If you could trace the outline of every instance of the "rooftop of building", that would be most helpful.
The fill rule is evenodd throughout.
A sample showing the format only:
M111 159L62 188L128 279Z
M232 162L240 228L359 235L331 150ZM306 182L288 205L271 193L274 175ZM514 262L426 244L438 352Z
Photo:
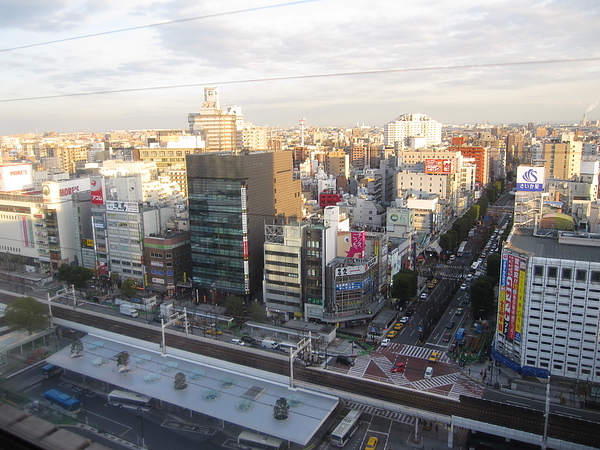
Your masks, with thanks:
M533 256L557 259L571 260L589 262L596 262L600 261L600 235L587 233L559 232L555 230L546 230L547 234L546 236L539 235L545 231L539 229L535 236L533 230L534 229L514 228L512 233L507 243L506 248L517 252L529 254Z

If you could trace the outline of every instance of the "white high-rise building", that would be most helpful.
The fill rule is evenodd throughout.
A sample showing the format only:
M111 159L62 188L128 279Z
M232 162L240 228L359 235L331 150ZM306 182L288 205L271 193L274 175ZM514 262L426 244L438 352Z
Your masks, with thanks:
M600 343L598 339L600 324L600 249L598 243L599 236L586 233L560 232L552 234L534 234L533 229L515 228L503 249L500 277L500 295L493 355L496 360L521 374L542 377L548 375L595 383L600 380Z
M442 124L423 114L414 113L412 114L406 114L385 125L384 130L384 139L385 145L404 147L409 145L409 138L425 138L425 146L440 145L442 138ZM422 139L417 140L422 142Z

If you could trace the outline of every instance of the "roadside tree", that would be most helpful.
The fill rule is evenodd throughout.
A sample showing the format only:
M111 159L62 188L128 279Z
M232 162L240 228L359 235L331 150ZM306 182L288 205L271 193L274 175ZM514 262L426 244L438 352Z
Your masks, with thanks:
M22 297L14 300L6 306L4 313L4 318L9 328L15 330L24 329L31 335L35 331L42 330L48 325L48 321L45 315L46 311L46 306L31 297Z

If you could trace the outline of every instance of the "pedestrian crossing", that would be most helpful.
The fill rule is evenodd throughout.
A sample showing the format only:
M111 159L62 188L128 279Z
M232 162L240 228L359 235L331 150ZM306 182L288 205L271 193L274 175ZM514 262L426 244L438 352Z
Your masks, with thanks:
M424 359L428 359L435 350L424 347L415 346L404 344L398 344L399 348L393 349L395 353L404 356L417 358ZM450 363L451 361L447 354L442 352L437 351L440 353L438 359L439 362Z
M415 417L412 417L401 413L380 408L356 402L351 401L347 402L347 406L352 409L359 410L364 413L371 414L375 416L385 418L405 424L414 425L415 421Z
M393 365L393 364L387 357L383 356L374 356L371 361L375 363L382 371L386 373L388 377L395 385L404 386L408 386L411 384L409 380L407 380L404 372L396 373L391 373L390 371Z
M367 369L370 364L371 360L369 357L359 357L354 360L355 364L348 370L348 375L354 376L362 378L366 372Z
M430 390L444 386L450 385L458 382L460 374L457 372L439 376L435 376L435 370L433 378L420 380L412 383L412 387L419 390Z

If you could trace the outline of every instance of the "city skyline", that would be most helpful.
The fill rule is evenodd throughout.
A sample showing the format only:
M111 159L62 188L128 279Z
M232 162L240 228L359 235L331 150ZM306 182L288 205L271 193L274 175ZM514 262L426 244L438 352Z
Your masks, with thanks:
M439 0L422 5L402 5L386 0L374 4L361 1L317 0L247 3L236 0L223 2L157 1L150 6L140 1L79 2L58 0L11 5L0 22L3 45L1 51L5 69L0 95L1 135L41 131L74 132L167 128L187 129L187 114L200 111L204 86L219 86L222 107L240 106L246 122L259 126L297 126L300 118L307 117L307 126L349 126L364 124L381 127L404 113L421 112L444 124L477 123L579 123L586 112L588 121L598 120L600 52L593 46L600 38L594 19L600 15L600 6L594 1L488 2L483 6L464 0L450 3Z

